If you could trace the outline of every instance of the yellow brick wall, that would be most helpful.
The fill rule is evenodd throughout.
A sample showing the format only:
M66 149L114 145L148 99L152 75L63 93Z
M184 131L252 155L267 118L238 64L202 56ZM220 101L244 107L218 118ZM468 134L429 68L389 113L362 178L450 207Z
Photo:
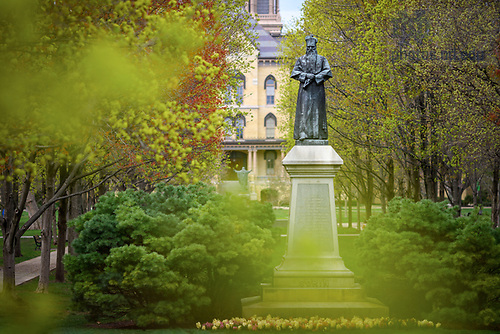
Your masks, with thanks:
M246 79L246 87L244 91L244 97L241 109L242 112L247 113L246 118L246 126L244 130L244 139L266 139L266 129L264 125L265 116L269 113L273 113L276 117L278 122L275 134L275 138L280 138L281 134L278 128L283 119L278 113L276 108L276 104L280 96L280 89L281 85L278 76L278 66L276 62L258 63L256 54L252 64L253 69L244 74ZM277 82L277 87L275 91L275 104L273 105L267 105L266 97L265 80L269 75L273 75Z

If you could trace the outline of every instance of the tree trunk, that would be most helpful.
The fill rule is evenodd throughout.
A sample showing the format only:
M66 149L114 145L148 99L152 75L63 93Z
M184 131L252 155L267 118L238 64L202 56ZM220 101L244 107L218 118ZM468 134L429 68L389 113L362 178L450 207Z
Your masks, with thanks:
M56 282L64 282L64 269L63 258L65 254L66 244L67 227L68 209L68 199L64 199L59 202L58 219L57 225L58 227L58 237L57 250L56 269L55 278ZM60 166L60 180L65 180L68 176L68 171L67 164Z
M438 196L439 201L445 201L446 197L445 180L446 170L443 164L441 164L439 168L439 172L440 176L439 181L439 192L438 190L439 198Z
M11 214L14 210L9 210L10 203L6 202L4 197L1 202L5 205L4 214L2 218L3 251L3 293L13 295L15 287L15 249L14 245L15 241L14 231L12 227L14 218Z
M500 222L499 218L500 214L500 162L498 158L494 161L493 170L492 195L492 202L491 217L492 223L494 228L498 228L500 226Z
M412 197L413 201L417 202L421 200L420 181L419 168L415 165L414 165L411 172Z
M358 230L361 230L361 220L360 203L360 196L358 191L357 206L357 218L358 226Z
M15 257L22 257L21 242L21 236L16 236L14 237L15 243L14 242L15 249ZM16 229L15 233L17 233L17 230L19 229Z
M433 167L430 163L430 159L425 159L423 163L422 164L422 169L424 177L424 181L426 193L426 198L432 200L433 202L437 202L438 200L438 194L437 187L436 174Z
M394 162L392 158L389 158L386 164L387 169L388 173L388 180L386 184L386 198L387 202L391 201L395 196L395 179Z
M347 192L344 200L344 217L347 218L348 218L348 195Z
M348 197L347 201L348 205L348 227L350 228L354 227L352 225L352 193L350 185L349 186L348 193Z
M30 191L27 198L26 209L30 218L32 215L36 214L39 209L34 194ZM30 229L41 229L42 227L41 219L37 219L35 223L32 225Z
M8 294L13 295L15 288L15 256L14 251L7 241L4 233L3 256L3 290L4 294Z
M461 172L457 171L455 171L451 176L450 174L451 192L451 201L452 206L456 206L458 208L456 213L457 217L460 216L461 212L461 196L463 191L462 188Z
M339 211L338 217L338 221L337 223L339 227L343 227L343 221L342 202L342 198L341 194L339 194L338 209L339 207L338 213Z
M61 200L59 209L58 214L58 235L57 252L56 269L55 278L56 282L64 282L64 269L63 258L65 254L66 243L67 227L67 212L68 214L67 205L68 200L64 199L65 200Z
M69 205L69 216L70 220L75 219L83 213L83 208L82 195L78 195L70 198ZM76 239L77 235L76 229L72 226L68 228L68 253L72 255L76 255L76 254L72 246L73 241ZM81 190L81 186L79 181L77 181L71 185L70 193L76 193Z
M38 293L48 293L48 289L50 272L50 257L52 234L52 224L54 216L54 205L51 205L43 214L42 219L41 242L42 240L41 255L41 266L39 282L36 291ZM55 177L57 169L54 163L49 162L47 165L46 178L46 185L45 200L47 201L54 197L55 189Z
M405 188L404 179L402 178L401 177L398 181L398 196L400 197L404 197L405 193L406 193Z
M478 207L479 203L480 190L479 181L475 182L472 182L471 188L472 190L473 203L472 203L474 208Z
M369 157L368 162L367 169L368 167L367 176L367 190L365 198L365 211L366 215L365 217L365 221L366 223L371 216L372 214L372 208L374 193L374 180L371 171L372 164L371 163L371 157Z
M385 191L381 191L380 197L381 207L383 213L386 213L386 209L387 205L386 200L386 195ZM381 188L383 189L385 187L384 184L381 184Z
M58 212L59 209L54 207L53 215L54 219L52 221L52 241L54 245L57 245L58 243L58 238L59 238L57 221L56 216Z
M15 235L18 228L21 215L21 211L18 209L19 193L16 179L10 181L6 181L7 177L10 177L7 167L3 172L4 180L2 184L0 195L0 199L3 206L2 215L0 219L1 227L3 238L3 247L2 251L3 257L3 292L6 294L13 295L15 288L15 249L16 239Z

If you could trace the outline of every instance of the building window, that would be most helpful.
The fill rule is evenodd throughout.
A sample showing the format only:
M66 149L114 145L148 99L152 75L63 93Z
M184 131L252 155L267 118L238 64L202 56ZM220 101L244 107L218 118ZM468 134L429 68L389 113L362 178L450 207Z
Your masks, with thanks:
M243 103L244 91L246 84L245 76L243 74L239 73L236 78L238 81L237 80L236 94L235 99L236 97L236 102L239 104Z
M277 121L275 116L271 113L267 114L264 121L265 124L264 125L266 129L266 138L270 139L275 138L275 129L277 125Z
M236 139L243 139L243 130L246 125L246 120L244 116L242 115L238 115L235 117L228 117L224 118L224 122L226 123L226 128L225 132L226 140L231 140L234 133L236 133Z
M233 126L233 121L231 117L226 117L224 120L225 124L226 122L225 131L225 135L226 139L231 139L231 138L233 131L232 132Z
M277 157L277 155L276 151L266 151L264 155L264 157L266 161L266 175L274 175L275 173L275 161Z
M242 115L238 115L235 120L234 123L234 125L236 129L236 139L243 139L243 130L246 124L246 121L244 116Z
M275 96L276 82L275 78L271 75L270 75L266 78L265 82L266 96L266 104L269 105L274 105L275 103Z
M269 14L269 0L257 0L257 13L260 14Z
M242 104L243 102L244 94L244 90L246 87L246 79L244 75L240 73L238 73L234 78L236 81L236 86L229 86L227 87L226 98L226 104Z

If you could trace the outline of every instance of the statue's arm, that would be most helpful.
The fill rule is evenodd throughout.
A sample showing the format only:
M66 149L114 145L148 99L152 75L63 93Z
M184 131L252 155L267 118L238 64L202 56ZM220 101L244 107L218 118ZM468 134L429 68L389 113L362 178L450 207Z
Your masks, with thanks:
M324 57L322 57L322 64L321 71L315 75L315 80L317 84L319 84L333 77L330 67L326 58Z
M300 59L297 59L297 60L291 74L291 78L292 78L299 81L303 83L306 79L307 77L307 73L304 72L301 65Z

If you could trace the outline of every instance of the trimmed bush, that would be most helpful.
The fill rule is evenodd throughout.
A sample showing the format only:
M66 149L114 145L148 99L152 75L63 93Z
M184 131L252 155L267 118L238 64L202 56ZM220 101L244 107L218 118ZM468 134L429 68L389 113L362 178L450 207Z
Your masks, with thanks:
M266 188L262 190L261 191L261 201L264 202L268 202L275 206L278 205L279 198L279 194L277 190L272 188Z
M491 228L491 222L487 217L479 215L475 211L471 216L454 218L454 209L447 208L446 203L434 203L426 199L416 203L406 199L396 198L390 202L387 213L371 217L359 240L359 259L369 292L387 304L393 316L425 318L441 322L449 326L478 327L486 326L496 328L500 325L500 255L499 232Z
M75 304L81 310L87 312L92 320L103 319L107 317L132 319L139 327L179 325L192 321L196 318L239 314L239 299L252 293L257 289L262 278L268 271L274 240L269 229L274 219L271 206L253 202L238 196L221 196L215 193L213 188L203 184L188 186L169 186L160 184L152 194L129 190L117 193L109 193L101 197L95 210L78 218L74 223L80 236L73 244L78 255L66 257L65 261L69 279L72 283Z

